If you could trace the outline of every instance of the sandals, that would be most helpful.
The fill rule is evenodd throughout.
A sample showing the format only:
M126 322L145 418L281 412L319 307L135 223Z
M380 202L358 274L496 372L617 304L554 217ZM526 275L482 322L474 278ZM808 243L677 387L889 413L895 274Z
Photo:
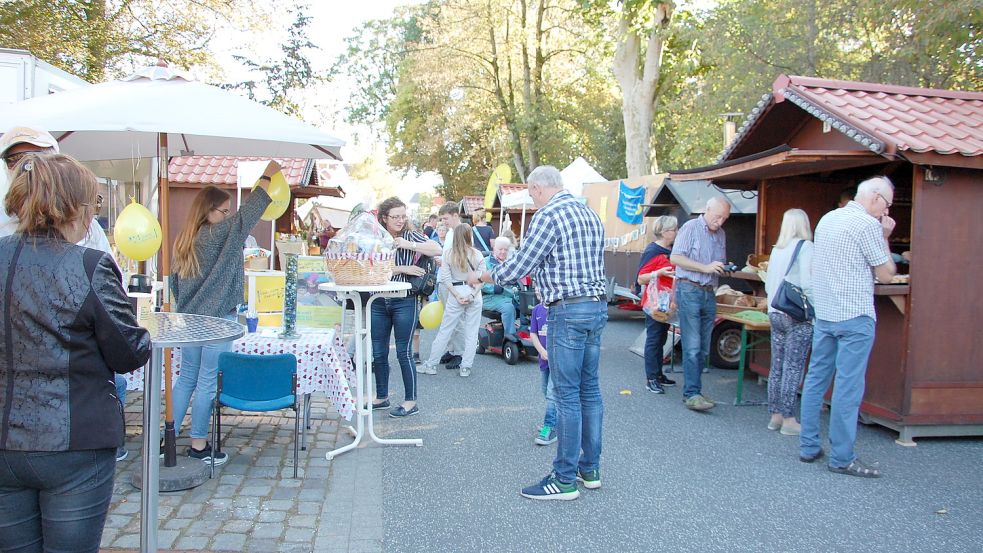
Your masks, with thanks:
M826 468L831 472L866 478L879 478L881 474L878 468L868 465L857 459L856 459L845 467L835 467L830 465Z

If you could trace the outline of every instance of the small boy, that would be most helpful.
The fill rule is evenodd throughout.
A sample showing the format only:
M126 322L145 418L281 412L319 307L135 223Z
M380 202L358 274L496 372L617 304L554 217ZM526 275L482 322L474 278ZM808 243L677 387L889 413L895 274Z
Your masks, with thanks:
M549 368L548 353L546 349L547 339L547 324L548 309L542 302L541 297L537 289L536 296L539 302L533 309L530 322L530 338L539 356L539 365L541 373L541 385L545 400L545 413L542 427L535 439L536 445L548 445L557 442L557 435L555 430L557 419L556 408Z

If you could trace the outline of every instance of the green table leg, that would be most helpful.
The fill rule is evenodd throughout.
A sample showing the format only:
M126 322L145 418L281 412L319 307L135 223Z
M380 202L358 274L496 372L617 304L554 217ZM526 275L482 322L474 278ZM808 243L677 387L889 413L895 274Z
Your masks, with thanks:
M764 405L768 402L762 401L744 401L743 396L744 376L747 363L746 358L748 350L758 346L771 339L770 338L752 337L749 341L749 335L746 326L742 325L741 330L741 344L736 393L735 406L753 406Z
M747 349L747 331L745 325L741 325L741 345L739 357L739 362L737 386L735 405L741 405L743 402L742 398L743 394L743 387L745 367L745 361Z

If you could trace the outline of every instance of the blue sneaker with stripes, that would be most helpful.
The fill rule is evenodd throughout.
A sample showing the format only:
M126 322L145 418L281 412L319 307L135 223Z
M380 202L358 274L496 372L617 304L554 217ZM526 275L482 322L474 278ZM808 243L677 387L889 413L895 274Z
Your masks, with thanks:
M564 483L558 480L555 473L551 473L537 483L522 489L520 495L529 499L544 500L575 500L580 496L580 492L575 482L568 483Z

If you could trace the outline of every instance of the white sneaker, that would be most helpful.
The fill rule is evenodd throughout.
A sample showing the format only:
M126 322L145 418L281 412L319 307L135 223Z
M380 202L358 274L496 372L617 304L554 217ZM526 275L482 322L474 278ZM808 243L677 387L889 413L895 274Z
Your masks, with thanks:
M436 375L437 371L435 366L428 366L424 364L416 366L416 372L421 374Z
M468 367L461 366L459 370L459 376L464 377L469 377L471 373L471 369Z

